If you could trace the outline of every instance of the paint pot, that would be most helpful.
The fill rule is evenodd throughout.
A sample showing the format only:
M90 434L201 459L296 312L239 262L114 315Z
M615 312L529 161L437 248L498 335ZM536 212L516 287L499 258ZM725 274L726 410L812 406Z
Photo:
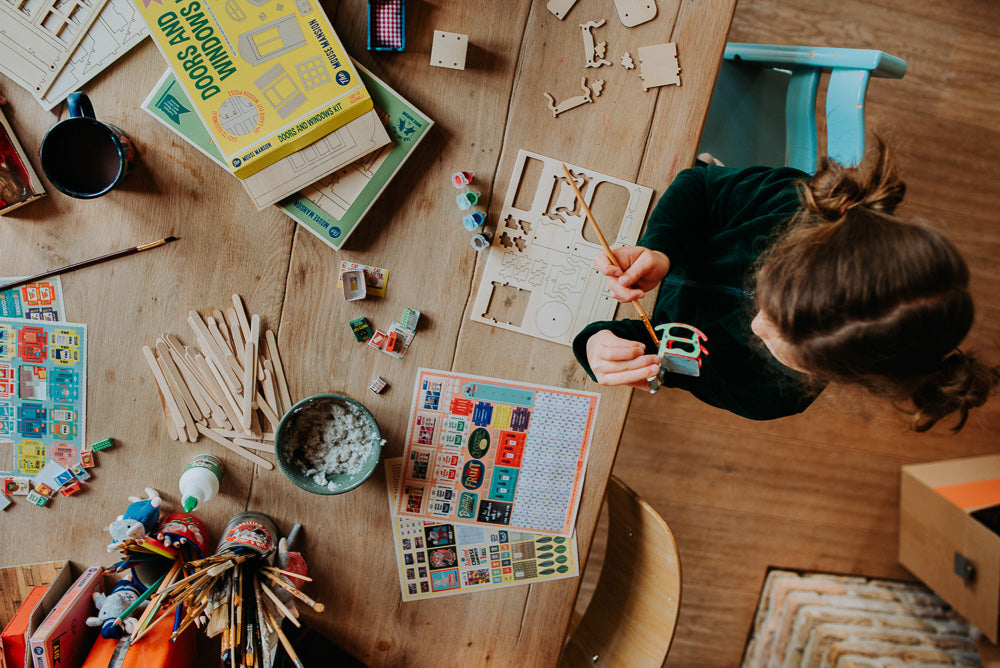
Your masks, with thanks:
M246 511L235 515L228 521L223 532L216 550L216 554L243 553L255 554L267 559L272 563L278 541L277 529L272 519L263 513L255 511Z
M189 513L172 513L161 519L155 533L156 538L166 546L168 540L170 545L176 549L182 549L184 545L190 545L193 549L196 558L205 557L209 548L209 534L206 526L200 519Z

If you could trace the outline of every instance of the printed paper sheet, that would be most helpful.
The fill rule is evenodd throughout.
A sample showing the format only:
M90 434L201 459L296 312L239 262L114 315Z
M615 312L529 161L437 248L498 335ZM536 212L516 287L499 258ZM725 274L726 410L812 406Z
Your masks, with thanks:
M493 589L577 576L579 572L576 538L523 532L393 517L394 538L402 599L406 601ZM403 458L395 458L385 461L390 508L395 507L403 466Z
M65 319L65 314L61 281L59 275L51 278L31 283L12 289L0 291L0 317L9 318L21 318L45 321L60 321ZM21 277L0 278L0 284L9 284Z
M50 459L68 469L81 462L80 452L85 445L86 367L86 325L61 322L48 322L15 318L0 318L0 471L0 475L29 476L37 474Z
M404 452L404 470L396 512L399 517L568 536L573 532L599 398L599 394L429 369L418 369Z

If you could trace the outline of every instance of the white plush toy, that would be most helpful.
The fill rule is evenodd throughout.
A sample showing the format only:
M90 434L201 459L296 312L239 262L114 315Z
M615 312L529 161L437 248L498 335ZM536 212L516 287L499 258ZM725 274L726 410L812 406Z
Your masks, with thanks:
M113 552L121 541L131 538L140 538L152 532L156 527L159 516L159 508L162 502L156 490L151 488L144 488L149 499L142 499L138 497L129 497L130 504L123 515L118 516L116 520L103 529L110 532L112 541L108 546L108 552Z
M137 600L141 593L141 587L129 580L121 580L112 589L111 593L107 595L99 592L93 592L93 600L98 609L98 615L94 617L88 617L85 622L87 626L100 627L101 636L105 638L120 638L126 632L130 634L135 630L138 622L137 618L133 616L126 618L122 626L115 625L115 620L131 605Z

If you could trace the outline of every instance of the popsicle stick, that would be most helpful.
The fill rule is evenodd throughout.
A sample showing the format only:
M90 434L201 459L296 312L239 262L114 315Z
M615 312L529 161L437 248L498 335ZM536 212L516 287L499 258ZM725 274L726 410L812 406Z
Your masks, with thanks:
M269 470L273 469L273 464L257 455L243 448L231 441L223 437L218 435L212 430L201 425L197 425L198 431L217 443L229 449L252 462L264 468Z
M202 416L207 417L212 414L212 408L210 402L204 395L205 391L200 382L193 374L186 361L177 354L172 348L168 348L169 355L180 374L188 390L197 404Z
M172 421L177 429L178 440L187 440L185 431L185 423L175 399L170 391L169 387L157 360L151 349L147 346L143 346L142 351L143 355L153 374L158 387L163 398Z
M256 441L237 436L232 438L233 443L242 447L269 453L274 454L274 444L260 441ZM217 430L216 433L220 433Z
M261 384L262 392L264 400L277 419L280 418L273 380L273 366L269 360L264 360L264 378ZM273 426L277 427L277 422L273 422Z
M234 439L238 438L273 445L274 441L274 432L265 432L261 434L248 437L246 434L232 430L224 430L216 429L216 433L226 438Z
M215 384L223 398L222 407L229 420L234 427L240 424L240 418L239 407L231 391L225 382L222 372L213 362L206 358L200 358L204 363L204 367L215 380Z
M170 388L178 390L192 418L196 421L202 420L204 416L198 404L195 400L181 374L174 362L169 348L164 340L158 338L156 347L161 364L161 368L165 369L168 382L173 383Z
M240 380L225 361L225 356L197 311L193 310L189 312L188 322L195 334L203 353L207 359L212 358L216 359L219 363L220 370L227 385L235 392L241 392Z
M243 336L244 340L248 339L250 334L250 323L242 298L239 294L234 293L232 296L233 305L237 315L237 318L243 331Z
M243 366L241 360L236 358L228 341L223 337L218 324L214 317L209 317L206 322L208 330L215 340L224 357L224 360L238 377L243 376Z
M246 343L243 364L243 385L244 391L240 407L241 413L241 424L245 429L249 430L251 426L251 415L256 392L256 372L257 350L259 344L260 326L260 319L258 315L254 314L251 321L251 331Z
M265 335L267 346L268 355L273 363L277 382L278 393L281 403L280 409L282 413L290 409L293 405L291 400L287 383L276 339L272 330L268 329Z
M230 308L226 310L225 319L237 357L242 357L244 346L245 348L245 338L242 331L235 308Z

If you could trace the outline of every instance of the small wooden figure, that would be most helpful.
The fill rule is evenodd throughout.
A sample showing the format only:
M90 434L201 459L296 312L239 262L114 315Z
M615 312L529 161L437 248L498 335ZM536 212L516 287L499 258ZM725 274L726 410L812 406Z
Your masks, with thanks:
M592 29L604 26L605 20L601 19L600 21L592 21L579 25L582 31L586 60L585 68L597 68L607 64L609 66L613 64L604 58L606 47L606 42L596 43L592 33Z
M621 21L624 26L629 27L634 27L651 20L657 15L657 8L655 0L615 0L615 5Z
M643 82L643 90L647 92L648 88L669 85L680 85L680 69L677 58L677 49L675 43L666 43L650 46L640 47L638 53L640 68L640 77Z
M660 368L657 374L649 379L649 388L651 393L655 393L663 382L667 373L674 373L692 376L700 376L701 356L709 354L708 350L701 344L707 341L707 336L697 328L683 323L667 323L654 328L662 333L658 351L660 358Z
M467 35L436 30L434 32L430 63L433 66L461 70L465 69L468 41Z

